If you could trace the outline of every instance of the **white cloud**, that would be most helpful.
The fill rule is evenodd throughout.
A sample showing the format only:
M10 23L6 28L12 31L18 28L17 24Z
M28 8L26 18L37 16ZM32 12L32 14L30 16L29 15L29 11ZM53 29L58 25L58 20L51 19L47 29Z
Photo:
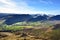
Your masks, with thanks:
M1 4L7 7L8 6L15 6L15 5L12 1L8 0L0 0L0 3L3 3Z
M9 0L0 0L1 5L0 8L0 13L13 13L18 12L15 7L16 7L15 3Z
M47 13L46 14L48 13L41 11L36 11L35 8L33 8L29 6L28 5L27 3L21 0L18 4L17 2L10 0L0 0L0 5L1 3L0 8L0 13L13 13L26 14L38 14L36 13L41 14Z
M39 0L40 3L48 4L52 4L54 3L50 0Z
M49 10L51 11L47 11L46 13L54 15L58 15L59 14L60 16L60 10Z

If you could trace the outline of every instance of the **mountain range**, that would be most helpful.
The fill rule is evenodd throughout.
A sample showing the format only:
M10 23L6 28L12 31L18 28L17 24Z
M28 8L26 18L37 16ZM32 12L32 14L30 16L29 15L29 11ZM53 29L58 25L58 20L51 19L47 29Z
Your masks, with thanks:
M0 20L5 20L4 23L9 25L13 24L17 22L25 22L23 21L30 22L34 22L41 21L45 21L49 20L52 21L56 20L60 20L60 15L54 15L52 16L44 14L43 15L39 14L31 14L33 15L29 14L10 14L4 13L0 13Z

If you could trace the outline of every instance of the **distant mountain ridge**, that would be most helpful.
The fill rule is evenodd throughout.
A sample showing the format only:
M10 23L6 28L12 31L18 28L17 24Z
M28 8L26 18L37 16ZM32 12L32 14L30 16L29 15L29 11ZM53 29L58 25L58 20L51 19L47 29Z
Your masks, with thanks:
M6 19L5 20L4 24L5 23L9 25L13 24L17 22L25 22L23 21L30 22L34 22L41 21L44 20L42 21L51 20L60 20L60 15L55 15L50 17L49 15L43 14L45 15L37 14L32 14L34 15L26 14L7 14L3 13L5 14L0 13L0 20Z

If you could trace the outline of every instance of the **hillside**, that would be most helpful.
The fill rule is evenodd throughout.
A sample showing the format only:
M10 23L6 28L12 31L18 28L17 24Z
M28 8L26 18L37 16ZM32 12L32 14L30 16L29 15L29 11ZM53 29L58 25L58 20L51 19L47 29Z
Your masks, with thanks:
M46 20L52 21L56 20L56 21L60 20L60 15L54 15L52 16L44 14L45 15L37 14L33 15L35 14L32 15L28 14L6 14L2 13L4 14L0 13L0 20L5 20L5 22L4 23L9 25L13 24L17 22L25 22L23 21L27 22L31 22L44 21L48 21Z

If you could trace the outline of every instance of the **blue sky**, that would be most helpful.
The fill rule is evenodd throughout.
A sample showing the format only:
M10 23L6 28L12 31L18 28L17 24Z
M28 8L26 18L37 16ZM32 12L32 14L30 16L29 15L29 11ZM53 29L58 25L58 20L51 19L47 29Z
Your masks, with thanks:
M23 14L54 14L52 15L60 14L60 0L0 0L0 13L10 13Z

